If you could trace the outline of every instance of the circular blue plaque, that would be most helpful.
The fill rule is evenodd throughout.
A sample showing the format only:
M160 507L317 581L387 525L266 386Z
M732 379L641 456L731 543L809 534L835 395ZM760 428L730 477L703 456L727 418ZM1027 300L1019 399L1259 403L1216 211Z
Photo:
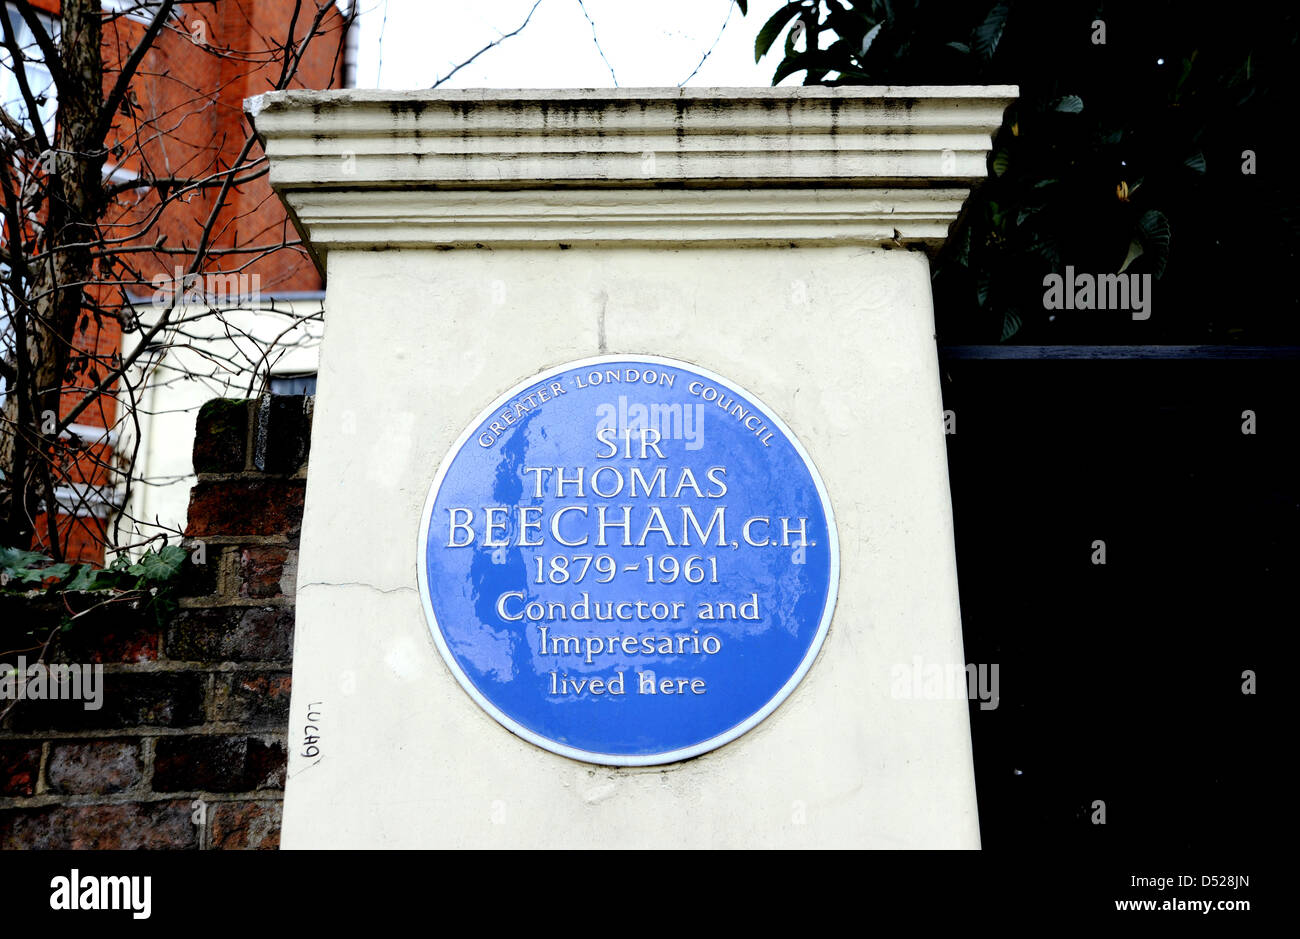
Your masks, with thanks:
M723 745L757 725L787 697L810 668L827 633L836 597L839 564L837 534L825 488L811 460L783 422L756 398L716 374L683 362L641 354L584 359L539 374L502 395L461 435L437 472L425 505L419 543L418 581L434 641L459 683L497 722L538 746L577 760L610 765L647 765L679 761Z

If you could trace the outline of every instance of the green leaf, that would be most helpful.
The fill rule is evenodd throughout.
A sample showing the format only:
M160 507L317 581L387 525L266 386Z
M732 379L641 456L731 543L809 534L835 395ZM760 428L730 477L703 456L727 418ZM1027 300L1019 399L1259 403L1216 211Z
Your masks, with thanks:
M950 42L946 45L964 54L969 54L970 50L970 46L967 44L959 42Z
M156 553L150 552L142 556L138 562L129 568L129 573L150 581L166 582L178 573L186 559L186 552L180 546L169 546Z
M1198 173L1205 174L1207 166L1203 152L1198 152L1184 160L1184 165Z
M864 12L839 8L832 5L824 19L823 26L838 37L848 40L854 49L860 49L864 35L876 22Z
M1059 249L1056 240L1048 234L1035 234L1030 239L1027 246L1028 253L1043 259L1055 269L1059 267L1060 263Z
M962 226L962 232L958 244L954 260L963 267L969 267L969 258L971 243L971 225L968 223Z
M60 582L72 572L73 566L67 563L51 564L40 571L43 580L51 578L57 578Z
M999 150L993 160L992 166L994 174L999 177L1003 176L1008 168L1010 163L1009 155L1006 150Z
M1162 276L1167 263L1171 241L1171 226L1165 215L1157 210L1149 210L1138 220L1139 237L1146 252L1152 255L1153 272L1158 279Z
M1008 310L1004 312L1001 333L1001 341L1005 342L1014 336L1020 329L1022 325L1022 318L1015 310Z
M167 545L158 552L160 559L166 563L177 572L189 558L189 553L182 545Z
M1145 252L1142 245L1136 238L1130 242L1128 251L1124 261L1116 273L1124 273L1128 266Z
M789 57L797 54L796 44L800 38L804 37L806 33L806 23L801 15L795 20L786 34L783 51L783 57Z
M80 592L92 589L95 572L89 565L79 565L76 574L65 586L65 590L71 592Z
M977 55L986 61L991 59L1003 34L1009 10L1008 4L998 3L991 10L981 25L976 28L973 35L972 46Z
M768 52L775 40L797 14L802 6L801 0L792 0L773 14L760 30L755 42L755 63L759 62L764 55Z
M24 571L51 562L51 558L38 552L6 547L0 549L0 570L15 576L20 571Z
M990 200L988 204L989 217L992 228L996 231L1001 232L1005 229L1006 215L1000 204L996 201Z
M861 48L858 54L860 56L865 55L872 43L880 32L884 24L882 22L874 26L864 37Z
M736 0L736 4L740 11L742 15L747 15L747 0Z
M790 75L802 70L815 70L822 66L824 53L816 51L811 52L805 51L788 56L783 60L774 73L771 84L775 86L782 80Z
M85 592L114 589L118 586L121 577L111 572L97 569L90 565L79 565L76 574L64 587L65 592Z
M1064 113L1081 113L1084 107L1084 103L1078 95L1066 95L1056 100L1053 104L1054 110Z

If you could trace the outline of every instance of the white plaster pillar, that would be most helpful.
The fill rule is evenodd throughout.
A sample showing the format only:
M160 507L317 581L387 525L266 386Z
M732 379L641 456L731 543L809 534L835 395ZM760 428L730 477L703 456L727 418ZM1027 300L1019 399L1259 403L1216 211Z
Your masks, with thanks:
M274 93L247 103L270 158L271 179L329 281L301 551L283 845L291 847L978 847L979 839L966 699L900 694L898 669L964 663L927 253L941 244L974 183L984 178L990 139L1017 90L1010 87L701 89ZM534 374L570 361L614 352L673 357L720 374L756 395L786 422L820 471L839 527L839 601L820 655L789 698L754 729L703 756L665 766L622 768L575 762L513 736L464 693L434 645L417 590L417 535L428 487L454 440L498 395Z

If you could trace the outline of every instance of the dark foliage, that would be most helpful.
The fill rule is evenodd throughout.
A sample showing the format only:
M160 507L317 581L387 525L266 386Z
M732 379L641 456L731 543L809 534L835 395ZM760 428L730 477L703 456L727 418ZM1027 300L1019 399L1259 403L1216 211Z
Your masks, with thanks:
M939 339L952 342L1286 343L1300 342L1297 295L1287 279L1296 266L1297 202L1288 129L1294 109L1298 21L1294 6L1248 5L1233 9L1179 2L1101 3L1094 0L1010 0L998 3L943 0L806 0L787 4L761 28L755 47L759 59L786 36L773 81L802 73L805 83L875 85L1015 84L1021 92L994 141L987 182L975 193L934 267ZM1151 319L1136 322L1128 313L1045 309L1043 277L1070 266L1081 273L1150 273L1153 282Z

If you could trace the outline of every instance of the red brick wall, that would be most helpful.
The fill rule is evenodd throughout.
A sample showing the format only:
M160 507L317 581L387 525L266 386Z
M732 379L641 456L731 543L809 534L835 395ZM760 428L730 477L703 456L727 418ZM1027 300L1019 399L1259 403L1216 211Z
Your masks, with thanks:
M160 627L153 615L114 604L59 636L49 661L104 664L103 705L87 711L81 701L20 700L0 725L0 848L278 848L285 770L296 567L311 420L311 397L269 397L254 401L213 400L201 410L193 458L199 479L191 494L188 540L204 563L187 565L179 608ZM61 602L0 592L0 662L14 666L24 628L58 623ZM91 602L73 597L74 609Z
M283 48L296 0L223 0L219 4L184 6L184 22L191 32L165 29L143 60L136 83L135 112L118 117L107 141L110 147L119 140L128 144L122 167L156 176L212 173L214 156L222 169L232 165L248 135L242 100L271 89L280 74ZM264 175L234 190L214 229L214 248L281 243L298 238ZM216 188L195 193L184 207L173 205L140 242L151 245L162 235L176 254L165 251L136 258L146 279L160 273L171 275L176 264L186 269L192 257L182 248L195 246L216 198ZM263 292L319 290L320 278L303 249L293 247L254 257L235 254L214 260L212 268L259 274ZM335 6L321 22L321 33L312 39L290 87L320 89L341 87L344 18ZM144 24L120 16L104 27L105 84L116 79L116 64L124 60L144 32ZM134 197L127 193L118 209L126 219L144 219L158 205L156 196ZM169 129L164 138L151 139L137 157L129 151L142 134L149 139L157 132L138 128L146 119ZM303 4L295 28L295 40L301 41L315 14L315 4ZM194 42L197 35L206 39L206 45Z

